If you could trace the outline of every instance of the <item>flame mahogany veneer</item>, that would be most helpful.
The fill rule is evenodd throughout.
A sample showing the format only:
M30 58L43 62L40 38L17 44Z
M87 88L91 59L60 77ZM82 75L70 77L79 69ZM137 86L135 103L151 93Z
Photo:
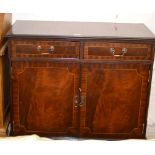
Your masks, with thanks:
M86 138L108 138L112 139L133 138L145 138L145 134L147 122L147 115L149 99L153 63L155 47L155 36L142 24L125 24L82 22L69 22L17 21L6 35L8 40L10 64L11 74L10 78L11 82L11 122L13 135L36 134L50 136L70 136Z

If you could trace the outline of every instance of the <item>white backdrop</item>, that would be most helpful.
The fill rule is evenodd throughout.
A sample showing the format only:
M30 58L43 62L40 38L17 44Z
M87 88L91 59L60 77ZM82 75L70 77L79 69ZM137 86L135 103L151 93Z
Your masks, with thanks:
M140 23L144 23L155 35L155 7L154 0L97 0L43 0L27 0L23 1L19 0L0 0L0 12L13 12L13 24L17 20L42 20L65 21L92 21L105 22ZM152 85L150 103L148 116L148 120L147 137L150 138L155 138L155 64L154 67L154 73L152 81Z

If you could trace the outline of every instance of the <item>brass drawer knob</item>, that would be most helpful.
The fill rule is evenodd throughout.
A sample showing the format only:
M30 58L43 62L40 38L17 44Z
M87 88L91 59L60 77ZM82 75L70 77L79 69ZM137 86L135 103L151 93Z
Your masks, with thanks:
M38 45L37 47L37 51L40 52L41 52L42 49L41 45Z
M110 52L114 55L113 56L117 57L124 56L125 53L127 53L127 48L122 48L121 53L122 54L117 54L119 55L115 54L115 48L110 48Z
M54 46L50 46L48 50L49 53L53 53L55 49L55 47Z
M126 52L127 54L127 48L122 48L122 55L123 57Z
M75 97L74 95L74 107L78 107L79 102L79 98L77 94Z
M115 48L110 48L110 54L111 52L114 56L115 54Z

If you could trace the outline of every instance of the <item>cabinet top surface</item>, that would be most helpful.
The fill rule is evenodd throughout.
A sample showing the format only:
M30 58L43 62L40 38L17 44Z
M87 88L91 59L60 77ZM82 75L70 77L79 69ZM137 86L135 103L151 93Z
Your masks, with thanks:
M115 23L92 22L72 22L52 21L26 21L19 20L21 21L16 21L15 23L6 35L7 39L9 37L25 37L56 38L67 38L65 37L74 38L122 38L137 39L135 38L142 39L155 39L155 35L143 24Z

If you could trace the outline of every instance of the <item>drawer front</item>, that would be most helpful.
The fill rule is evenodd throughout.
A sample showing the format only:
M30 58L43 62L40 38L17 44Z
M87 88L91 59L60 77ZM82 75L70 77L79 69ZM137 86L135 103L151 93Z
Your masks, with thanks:
M80 45L78 42L64 41L49 41L31 40L12 40L11 43L12 50L11 55L12 58L21 57L41 57L58 58L79 58L79 50Z
M151 60L152 58L151 46L150 44L146 44L128 43L107 43L103 42L99 43L93 42L88 42L90 43L86 43L84 49L84 58L87 59L107 59L107 60L111 59L115 59L132 60Z

